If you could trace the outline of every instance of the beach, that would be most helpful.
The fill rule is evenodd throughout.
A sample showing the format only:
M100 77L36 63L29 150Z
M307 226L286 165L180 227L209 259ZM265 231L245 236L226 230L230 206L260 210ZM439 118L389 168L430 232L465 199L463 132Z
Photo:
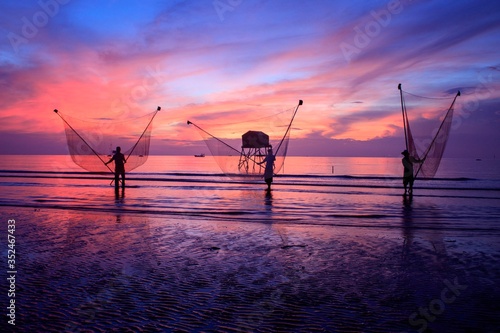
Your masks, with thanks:
M15 328L7 315L0 323L1 331L24 332L425 332L497 332L500 326L498 299L500 292L500 217L499 192L494 181L477 180L449 181L452 173L430 183L420 184L412 198L402 196L400 180L387 174L369 175L356 174L354 178L314 173L309 175L276 177L271 194L266 193L264 184L232 180L211 171L208 175L190 169L190 175L173 170L174 160L169 160L171 169L161 174L153 162L150 170L130 175L129 187L115 194L107 179L63 168L29 173L13 166L1 175L2 192L0 214L4 227L1 247L7 265L7 221L15 220L15 297L8 296L7 269L1 270L3 306L6 312L10 300L15 299Z

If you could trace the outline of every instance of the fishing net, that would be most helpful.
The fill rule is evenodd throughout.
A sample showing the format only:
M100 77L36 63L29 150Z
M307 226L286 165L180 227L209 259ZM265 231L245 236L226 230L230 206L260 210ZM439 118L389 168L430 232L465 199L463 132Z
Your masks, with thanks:
M131 171L136 168L145 163L149 154L150 140L152 129L152 123L156 114L160 109L159 110L141 117L119 121L107 118L103 118L92 120L84 120L67 115L63 115L58 110L54 110L61 118L64 124L67 143L70 155L75 164L90 172L113 172L111 168L103 164L111 159L117 146L121 147L121 152L125 155L126 161L125 168L127 172Z
M455 102L457 97L460 96L460 92L453 96L437 97L427 97L415 95L402 90L400 85L401 100L405 133L406 147L412 157L424 161L414 168L415 176L420 175L426 178L433 178L438 170L449 136L452 123Z
M280 110L262 107L257 110L253 109L244 109L222 112L217 115L217 119L224 118L238 119L235 122L220 123L216 120L203 119L188 121L188 125L196 127L218 165L225 174L234 177L261 178L265 169L264 159L270 148L275 156L274 173L278 174L283 168L285 159L288 149L292 123L299 106L303 104L301 100L297 106Z

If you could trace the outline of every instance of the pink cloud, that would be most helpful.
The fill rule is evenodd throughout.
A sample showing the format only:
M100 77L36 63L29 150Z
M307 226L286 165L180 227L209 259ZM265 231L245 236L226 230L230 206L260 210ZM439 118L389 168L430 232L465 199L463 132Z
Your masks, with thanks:
M155 121L153 133L155 140L175 146L199 144L199 134L184 123L187 119L211 126L219 124L221 135L236 138L248 125L238 125L246 115L255 114L256 118L295 106L299 98L304 100L294 124L292 138L306 140L317 134L326 140L372 140L399 136L401 129L398 83L402 82L410 91L429 96L464 87L471 87L461 98L468 106L462 110L461 120L472 122L486 105L498 99L498 71L492 70L498 63L494 40L499 27L491 7L459 2L451 8L430 3L402 1L405 10L391 16L390 22L348 61L342 51L342 43L355 44L356 27L363 29L375 19L372 13L386 9L387 3L372 7L354 2L295 7L287 3L267 4L267 10L281 8L279 15L250 4L240 6L222 23L211 6L180 4L148 11L138 22L133 21L123 32L115 25L110 33L104 26L90 27L68 19L84 15L71 6L71 15L63 11L28 44L19 57L10 57L0 64L0 81L4 87L0 92L0 116L4 132L62 134L63 126L51 111L55 108L81 118L131 118L151 112L161 105L163 110ZM475 19L472 24L449 27L443 16L450 10L456 15L467 12ZM85 13L100 23L109 16L90 11ZM297 20L307 6L311 20ZM18 20L6 20L11 30L17 28ZM25 7L21 13L29 13L33 10ZM488 113L492 124L495 116Z

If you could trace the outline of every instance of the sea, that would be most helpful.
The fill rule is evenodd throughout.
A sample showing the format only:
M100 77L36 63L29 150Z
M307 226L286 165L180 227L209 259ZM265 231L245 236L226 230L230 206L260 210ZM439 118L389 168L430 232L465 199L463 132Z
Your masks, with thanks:
M225 175L212 157L178 156L150 156L145 164L126 174L126 188L116 191L112 183L113 175L87 172L73 163L69 155L4 155L0 160L0 207L26 207L34 209L55 209L123 214L148 214L173 218L236 221L240 222L335 225L380 228L399 228L410 206L412 217L420 221L419 228L471 229L486 233L499 232L500 210L500 159L467 159L443 158L434 179L416 179L412 198L403 196L401 159L397 157L321 157L287 156L283 169L274 178L271 192L265 191L266 185L262 179L251 179Z
M223 174L211 156L150 156L145 164L127 174L125 189L115 188L112 174L89 173L76 166L69 156L3 156L0 160L0 219L5 229L0 241L5 267L0 273L3 291L0 301L4 309L0 332L11 332L14 327L6 314L15 315L15 332L416 332L498 332L500 283L500 160L444 158L434 179L416 179L413 196L403 196L401 158L287 156L284 169L275 177L270 192L262 179L251 179Z

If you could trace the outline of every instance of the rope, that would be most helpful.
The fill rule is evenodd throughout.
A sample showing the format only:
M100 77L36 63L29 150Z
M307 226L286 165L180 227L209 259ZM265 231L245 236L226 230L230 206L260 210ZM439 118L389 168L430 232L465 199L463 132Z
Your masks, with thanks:
M441 123L439 128L431 143L428 147L423 157L424 161L420 164L418 169L416 173L415 174L415 179L420 171L431 148L438 136L450 112L452 111L457 97L460 96L460 90L455 96L442 122Z
M135 149L139 142L146 132L156 115L161 109L162 108L158 106L156 111L154 113L151 119L147 125L143 132L137 141L134 145L132 149L128 155L126 159L126 162L130 156Z
M56 108L54 111L64 122L88 147L99 159L108 169L111 173L115 174L109 166L104 162L100 156L86 141L67 121L60 115L58 110Z
M420 98L429 99L447 99L451 98L449 96L445 97L432 97L422 96L407 92L408 91L404 91L404 93L405 93L412 96ZM403 91L402 89L399 90Z
M296 108L291 120L285 133L279 145L274 154L276 156L278 152L290 129L296 114L298 110L299 106L303 104L303 101L301 100L299 100L299 102Z

